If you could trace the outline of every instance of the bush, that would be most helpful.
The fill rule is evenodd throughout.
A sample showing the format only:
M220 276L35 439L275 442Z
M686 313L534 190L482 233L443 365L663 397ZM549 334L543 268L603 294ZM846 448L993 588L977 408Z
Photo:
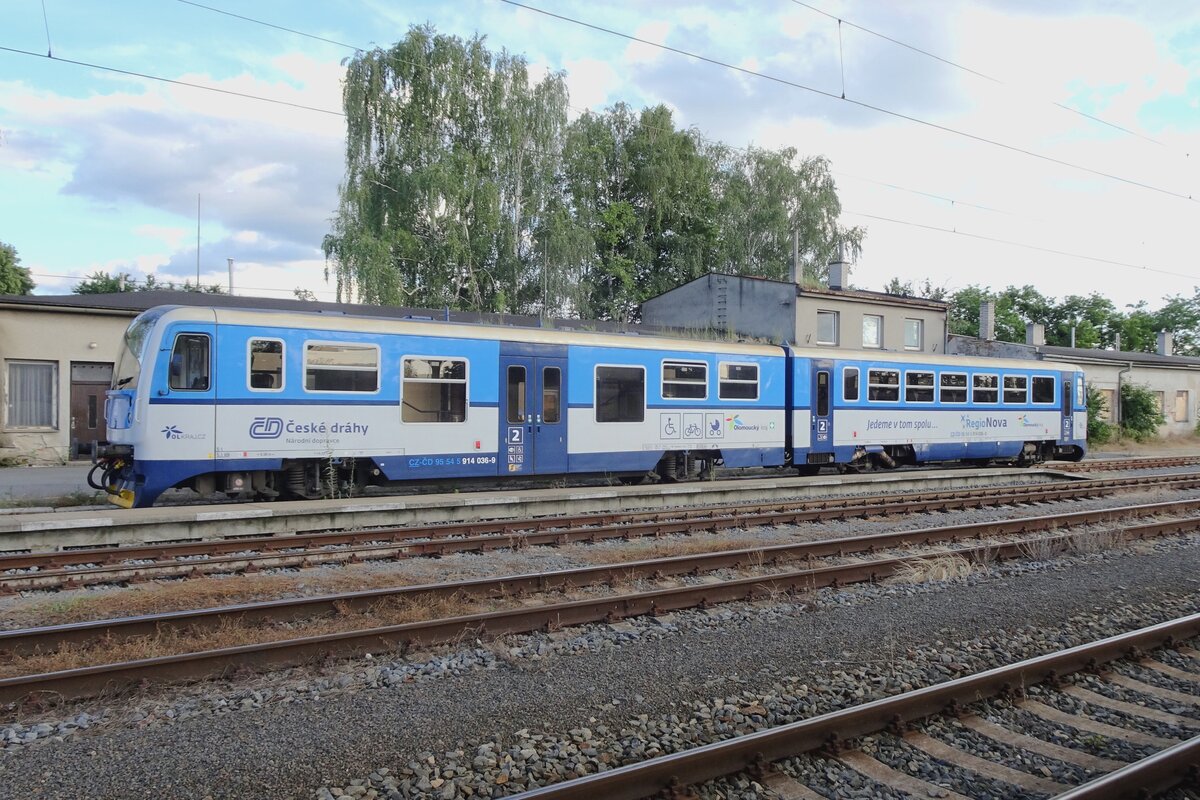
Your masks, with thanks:
M1086 403L1088 416L1087 423L1087 443L1094 445L1103 444L1111 440L1113 433L1113 426L1102 420L1101 416L1107 409L1107 404L1101 391L1088 382L1087 387Z
M1136 441L1141 442L1154 436L1158 426L1165 421L1165 416L1157 407L1155 396L1148 387L1126 383L1121 386L1121 404L1120 425L1122 435L1131 437Z

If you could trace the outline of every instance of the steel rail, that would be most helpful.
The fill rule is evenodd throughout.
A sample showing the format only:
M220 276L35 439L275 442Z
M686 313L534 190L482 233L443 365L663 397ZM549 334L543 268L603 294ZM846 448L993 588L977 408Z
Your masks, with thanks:
M1032 517L754 547L575 568L547 572L355 591L74 623L0 632L0 649L13 656L50 651L67 644L82 644L98 639L114 640L151 635L168 630L208 631L229 623L288 623L334 613L365 612L382 601L425 601L461 597L506 597L565 590L638 578L660 579L730 568L774 566L782 562L866 553L913 545L922 546L1002 535L1020 535L1080 525L1114 522L1153 515L1200 511L1200 499L1195 499ZM1130 527L1122 534L1130 539L1147 538L1200 529L1200 517L1193 519L1171 520ZM915 554L903 560L921 558Z
M853 583L878 581L921 559L949 555L989 560L1022 556L1029 542L1013 542L926 553L922 555L872 560L681 587L488 612L226 648L0 679L0 703L14 703L27 696L51 694L67 698L86 697L154 680L193 680L219 676L231 669L291 665L335 653L344 656L395 648L453 643L466 639L485 638L661 613L721 603L775 597L782 594ZM1200 528L1200 518L1159 522L1144 526L1146 535L1162 535ZM1050 536L1039 540L1052 550L1067 547L1076 535ZM420 591L439 591L436 587L409 587ZM520 576L533 582L546 576Z
M1146 650L1200 635L1200 614L1195 614L1116 636L894 696L684 751L514 795L513 800L589 800L600 797L610 800L639 800L667 791L746 771L761 774L772 762L906 724L965 705L1126 657L1132 652Z
M1060 794L1056 795L1052 800L1125 800L1129 798L1150 797L1168 790L1186 781L1197 782L1200 762L1200 736L1197 736Z
M1078 472L1161 468L1181 466L1191 466L1200 464L1200 456L1171 456L1167 457L1152 457L1117 459L1088 460L1077 462L1055 463L1054 468L1063 471Z
M30 554L0 558L0 571L15 570L10 574L0 574L0 592L145 580L156 577L195 576L278 567L299 567L385 558L392 559L533 545L557 545L581 541L694 532L696 520L714 520L709 530L743 527L747 516L771 514L781 522L794 523L852 516L879 516L1018 503L1030 503L1092 496L1099 492L1152 487L1183 489L1200 486L1200 476L1164 479L1153 476L1061 486L1029 485L1012 488L931 493L927 496L897 495L854 499L840 506L831 501L756 504L675 511L591 515L583 518L529 520L535 529L521 534L511 520L502 524L507 533L459 536L460 531L487 529L485 523L329 534L317 534L164 546ZM239 554L187 560L183 557L216 550ZM63 561L85 564L104 562L102 566L61 567ZM329 549L338 543L368 542ZM550 527L555 522L576 527Z

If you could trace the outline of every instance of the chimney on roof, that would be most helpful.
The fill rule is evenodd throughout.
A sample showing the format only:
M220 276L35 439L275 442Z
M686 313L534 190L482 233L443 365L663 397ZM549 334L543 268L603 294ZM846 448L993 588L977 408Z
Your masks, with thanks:
M980 303L979 324L979 338L985 340L990 341L995 340L995 301L984 301Z
M1121 335L1120 332L1115 332L1114 335L1113 349L1118 352L1121 351L1122 347Z
M828 287L833 290L840 290L846 288L849 278L850 264L845 261L844 245L839 242L836 259L828 265Z
M1173 355L1173 333L1168 332L1164 329L1157 334L1157 354L1167 356Z
M1027 323L1026 328L1026 344L1033 346L1041 346L1045 345L1045 328L1044 324L1038 323Z

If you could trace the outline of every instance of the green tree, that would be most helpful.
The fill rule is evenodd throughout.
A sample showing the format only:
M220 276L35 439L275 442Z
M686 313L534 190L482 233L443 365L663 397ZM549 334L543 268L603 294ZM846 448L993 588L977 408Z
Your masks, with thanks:
M949 294L948 289L944 286L934 286L929 278L925 278L919 286L915 285L913 281L901 282L899 278L893 276L884 287L883 291L888 294L906 297L915 297L939 301L947 301Z
M1165 420L1164 414L1159 410L1155 395L1148 387L1135 385L1131 383L1122 383L1120 397L1121 408L1120 425L1122 435L1130 437L1140 442L1153 437L1159 427Z
M101 271L96 271L74 286L72 292L76 294L96 294L130 292L136 291L137 284L129 273L119 273L114 275Z
M0 242L0 294L25 295L30 294L36 285L32 278L28 269L20 266L20 259L15 248L11 245Z
M441 305L480 310L521 311L539 295L546 282L537 280L536 256L545 249L537 239L541 217L554 207L562 136L567 120L567 95L562 73L554 73L531 85L524 58L486 49L480 36L467 40L436 34L431 27L414 27L395 47L357 54L348 65L344 94L347 117L347 170L332 231L322 244L337 281L339 297L352 291L366 303Z
M1103 393L1089 382L1086 389L1087 423L1087 440L1089 444L1097 445L1108 442L1112 435L1112 426L1100 419L1108 408Z

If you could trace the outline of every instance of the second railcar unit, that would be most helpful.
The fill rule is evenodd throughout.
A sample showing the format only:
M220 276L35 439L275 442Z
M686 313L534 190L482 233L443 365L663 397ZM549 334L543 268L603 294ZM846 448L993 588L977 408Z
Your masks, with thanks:
M732 466L781 466L785 464L787 354L779 347L647 337L453 324L327 314L161 306L143 313L131 323L106 410L109 439L98 452L103 484L119 506L148 506L166 489L180 486L243 497L314 497L345 492L367 483L604 472L633 480L654 469L665 479L684 478L722 463Z
M792 385L807 387L807 398L798 392L792 412L794 462L801 471L812 471L823 465L896 465L954 461L1033 463L1052 458L1079 461L1086 453L1087 412L1084 373L1073 365L1048 362L892 353L856 352L835 356L823 351L793 351L790 367Z

